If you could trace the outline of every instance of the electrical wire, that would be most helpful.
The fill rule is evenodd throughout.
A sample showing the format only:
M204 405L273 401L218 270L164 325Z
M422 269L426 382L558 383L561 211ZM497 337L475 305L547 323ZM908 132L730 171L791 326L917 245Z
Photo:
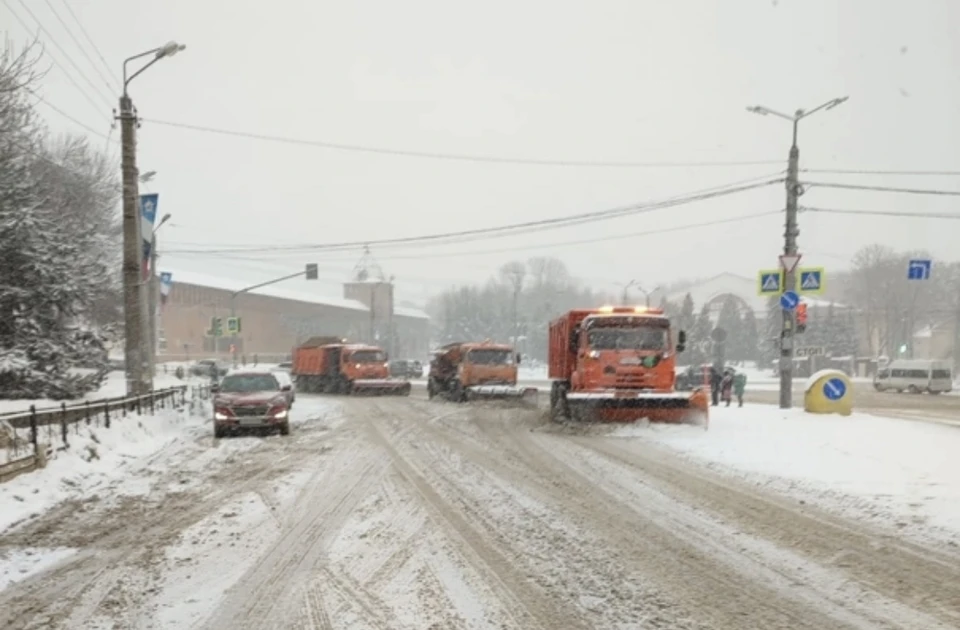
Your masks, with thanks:
M111 100L104 96L103 92L95 85L77 64L69 53L66 52L56 39L44 26L29 7L25 4L23 0L18 0L19 3L27 13L37 24L41 32L47 35L48 38L73 67L76 71L87 83L99 97L103 99L108 108L112 107ZM30 32L29 27L15 14L14 14L24 27ZM9 0L4 0L7 7L13 12Z
M67 10L79 28L86 40L96 53L108 73L114 80L116 84L122 91L122 84L116 73L107 61L83 25L66 0L61 0L61 2Z
M313 140L211 127L207 126L145 118L141 118L141 122L208 133L264 141L337 150L415 158L502 164L562 167L610 168L675 168L751 166L781 164L783 160L677 162L588 161L572 160L556 160L529 158L515 158L485 155L421 151L368 146L319 140Z
M117 140L111 139L109 135L103 133L80 121L48 101L35 91L25 87L25 90L36 98L47 107L91 133L105 139L109 142L119 144Z
M282 246L243 248L229 248L200 250L200 252L239 253L285 251L334 251L369 246L388 247L400 245L431 245L455 239L460 243L466 240L474 240L512 236L534 230L554 229L658 210L752 190L783 181L783 178L757 183L731 187L653 202L642 203L601 211L494 227L411 237L319 244L308 246ZM176 253L190 253L190 250L180 250Z
M783 214L782 210L752 213L745 215L651 230L581 239L483 250L474 250L440 253L409 255L390 255L378 256L378 259L394 261L399 260L419 260L443 258L456 258L485 255L491 255L521 251L567 247L641 237L740 222L762 217ZM202 257L206 254L225 259L244 261L263 261L264 257L247 257L224 255L217 252L197 252L189 254L166 249L164 253L190 257ZM323 259L327 262L338 262L337 260Z
M960 176L960 170L870 170L848 169L810 169L804 168L799 171L805 173L828 174L869 175L900 176Z
M49 9L90 64L94 71L107 87L108 93L114 89L109 82L104 76L97 65L75 35L70 27L61 16L50 0L43 0Z
M830 188L871 191L880 192L890 192L910 194L920 194L944 196L960 196L960 191L952 191L932 189L922 189L876 186L860 185L831 182L799 182L804 186L813 187Z
M960 213L955 214L945 213L919 212L914 213L899 211L867 210L849 209L841 209L810 207L804 206L800 210L812 212L839 214L903 217L923 218L936 219L960 219Z
M101 106L97 104L85 89L80 85L69 71L47 50L43 49L42 51L61 71L72 84L84 97L91 105L95 109L99 112L103 112ZM4 0L4 4L28 33L32 30L27 24L13 9L8 0Z

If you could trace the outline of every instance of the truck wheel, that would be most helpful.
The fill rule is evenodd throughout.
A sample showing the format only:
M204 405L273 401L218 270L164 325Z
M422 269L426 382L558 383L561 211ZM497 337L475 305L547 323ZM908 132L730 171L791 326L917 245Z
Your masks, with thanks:
M566 387L562 384L558 382L554 382L551 386L550 413L552 420L556 422L562 422L570 419L571 416L569 406L566 399Z
M214 438L217 439L223 438L225 435L225 431L220 427L215 425L214 430Z
M281 436L288 436L290 433L290 429L289 420L280 424L279 428L279 432Z
M452 384L450 389L452 401L456 402L461 403L466 401L466 393L460 381L455 379Z

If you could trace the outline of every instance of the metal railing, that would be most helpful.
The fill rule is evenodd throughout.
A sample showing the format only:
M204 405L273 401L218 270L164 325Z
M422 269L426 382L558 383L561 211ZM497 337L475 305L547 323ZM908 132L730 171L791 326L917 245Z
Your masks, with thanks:
M32 404L27 410L0 414L0 451L6 450L5 461L0 459L0 482L36 467L48 452L42 452L42 446L51 452L53 448L69 449L70 428L73 427L74 435L80 435L80 423L110 429L112 423L132 415L154 414L158 409L183 409L190 405L192 411L204 400L209 399L209 385L183 385L153 391L144 395L91 400L69 404L61 403L59 407L38 408Z

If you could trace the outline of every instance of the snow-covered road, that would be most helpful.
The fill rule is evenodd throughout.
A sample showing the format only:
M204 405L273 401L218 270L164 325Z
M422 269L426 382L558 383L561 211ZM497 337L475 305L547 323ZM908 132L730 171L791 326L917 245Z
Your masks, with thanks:
M289 629L438 628L700 628L704 629L789 628L951 628L960 626L960 549L937 539L910 541L877 523L868 523L758 480L775 465L736 452L736 410L719 411L710 430L554 426L538 411L429 402L421 398L324 399L302 395L295 409L292 436L214 441L207 431L173 443L133 473L141 478L142 493L113 496L109 485L96 495L67 502L1 535L0 554L18 573L0 593L0 628ZM815 443L796 455L809 457Z

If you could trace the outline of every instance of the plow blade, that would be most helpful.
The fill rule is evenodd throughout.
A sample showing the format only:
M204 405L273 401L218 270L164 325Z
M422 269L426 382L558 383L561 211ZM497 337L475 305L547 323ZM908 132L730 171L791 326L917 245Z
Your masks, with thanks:
M709 401L706 393L701 389L693 392L654 392L650 391L632 392L611 391L593 392L571 392L567 394L567 403L574 418L586 420L621 422L631 422L645 418L653 422L678 423L706 425L708 418Z
M533 387L523 387L507 385L482 385L468 387L465 392L467 401L480 400L510 400L517 401L525 405L536 406L538 398L538 390Z
M407 381L383 379L359 379L352 382L351 393L354 395L383 395L408 396L411 391L411 383Z

